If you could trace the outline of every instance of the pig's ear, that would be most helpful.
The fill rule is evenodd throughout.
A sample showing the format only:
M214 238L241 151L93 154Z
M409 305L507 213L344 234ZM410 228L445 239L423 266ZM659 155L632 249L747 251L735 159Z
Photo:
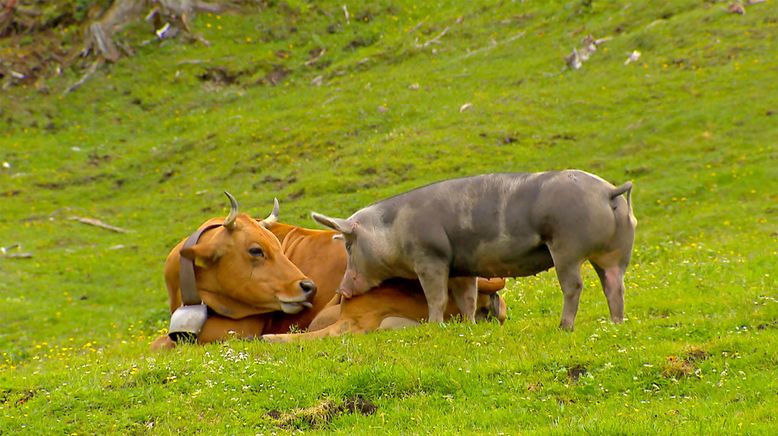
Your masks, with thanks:
M349 235L353 233L354 229L353 223L347 220L343 219L336 218L332 218L319 214L313 211L311 215L314 220L323 225L341 233L345 235Z

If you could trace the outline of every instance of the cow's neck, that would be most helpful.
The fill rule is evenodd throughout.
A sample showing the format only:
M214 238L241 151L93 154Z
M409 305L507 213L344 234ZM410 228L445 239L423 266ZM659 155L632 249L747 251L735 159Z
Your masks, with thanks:
M286 237L292 232L299 227L291 225L277 222L272 224L272 225L269 229L278 239L282 245Z

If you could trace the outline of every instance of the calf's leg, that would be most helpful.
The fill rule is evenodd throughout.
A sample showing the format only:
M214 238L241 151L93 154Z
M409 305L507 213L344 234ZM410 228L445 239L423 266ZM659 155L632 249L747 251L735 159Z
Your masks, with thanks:
M390 316L383 319L379 325L378 330L397 329L420 325L418 321L409 318L398 316Z
M316 331L331 325L336 322L339 318L341 313L341 305L334 305L332 306L328 306L321 310L317 316L313 319L308 327L308 331Z
M460 312L465 319L471 322L475 322L476 301L478 292L477 285L477 277L457 277L448 279L448 286L453 296L457 306Z
M339 336L345 333L359 333L363 331L356 329L352 320L340 319L330 325L318 330L301 333L271 334L262 335L261 339L268 342L278 343L282 343L314 339L319 339L327 337Z

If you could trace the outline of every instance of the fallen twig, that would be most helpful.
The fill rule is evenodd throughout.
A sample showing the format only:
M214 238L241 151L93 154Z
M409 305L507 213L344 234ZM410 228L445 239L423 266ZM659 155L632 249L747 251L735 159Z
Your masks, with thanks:
M80 87L95 73L97 69L103 62L102 58L98 58L89 68L81 79L66 89L63 93L63 95L74 91Z
M494 48L500 45L500 44L509 43L523 37L527 32L521 32L502 41L491 40L490 45L474 50L467 52L462 58L468 58L475 55Z
M4 34L7 27L12 23L13 19L14 7L17 0L9 0L5 5L5 6L0 12L0 35Z
M433 44L440 44L440 39L445 35L446 35L450 28L446 27L440 34L422 44L416 44L417 49L418 48L425 48Z
M22 249L20 244L14 244L7 247L0 247L0 256L8 258L19 258L24 259L31 258L34 256L30 253L26 252L18 252ZM12 253L9 251L16 249L16 252Z
M326 49L322 48L318 53L311 57L309 60L304 63L304 65L308 66L312 66L314 64L326 53Z
M90 225L98 227L115 232L120 233L127 233L128 230L105 223L97 219L76 216L72 216L68 219L80 222L84 224Z
M582 46L580 49L574 48L572 52L567 56L564 59L568 67L574 70L580 69L584 62L588 60L592 54L596 51L598 46L612 39L611 37L596 39L591 35L587 35L582 41Z

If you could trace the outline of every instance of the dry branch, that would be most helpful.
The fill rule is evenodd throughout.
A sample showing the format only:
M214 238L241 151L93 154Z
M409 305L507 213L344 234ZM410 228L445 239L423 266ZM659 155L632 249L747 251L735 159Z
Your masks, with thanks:
M416 44L417 49L418 48L425 48L433 44L440 44L440 39L447 34L450 28L446 27L440 34L422 44Z
M77 89L81 86L95 73L97 69L102 63L102 59L97 59L90 67L81 79L66 89L63 94L67 94Z
M127 233L128 230L105 223L97 219L76 216L72 216L68 219L83 223L89 225L94 226L118 233Z
M16 0L8 0L4 8L0 12L0 35L4 34L6 29L11 23L13 20L14 5L15 7Z
M0 247L0 257L11 258L27 259L33 257L32 253L25 252L21 252L21 244L14 244L7 247ZM10 252L13 250L17 252Z

